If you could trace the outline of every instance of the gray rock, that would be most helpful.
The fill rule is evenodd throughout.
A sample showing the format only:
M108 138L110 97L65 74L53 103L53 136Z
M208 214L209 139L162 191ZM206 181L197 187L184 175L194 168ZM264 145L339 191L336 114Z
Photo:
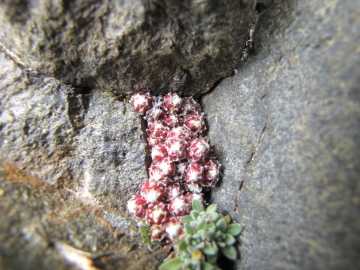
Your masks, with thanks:
M9 60L5 59L2 53L0 60L5 68L1 70L1 76L8 79L2 80L0 99L0 145L1 149L0 158L8 163L13 164L37 178L54 186L67 188L78 195L76 196L87 204L96 204L124 211L127 199L133 194L137 192L141 183L147 176L145 165L145 144L141 130L140 119L130 105L119 101L113 101L109 96L95 92L85 92L81 89L72 88L59 83L56 79L34 77L23 72Z
M92 270L99 269L140 269L156 269L163 259L164 254L149 257L147 248L137 243L141 243L134 221L127 220L128 226L125 232L117 227L113 228L111 224L104 222L104 217L98 209L81 204L76 196L61 188L55 188L36 179L24 173L13 166L1 164L0 171L0 213L3 218L0 224L0 268L5 270L12 269L84 269ZM142 257L148 257L146 262L142 261Z
M242 50L247 37L250 16L248 0L238 1L225 0L221 1L214 0L198 1L194 0L180 1L165 1L161 0L147 1L142 0L132 1L102 1L98 0L86 1L80 0L67 2L55 0L49 2L19 0L0 3L0 48L4 47L23 66L30 68L40 74L58 79L64 83L80 87L96 87L102 90L127 93L142 90L164 93L171 91L178 91L189 95L206 92L218 79L229 75L240 59Z
M211 93L204 96L202 101L209 125L209 136L224 166L222 181L212 194L212 200L218 203L221 210L232 214L235 220L245 225L245 229L240 238L240 260L236 264L236 269L357 269L360 264L359 252L360 248L360 188L358 180L360 159L360 113L359 109L360 61L359 43L360 37L359 2L351 0L343 1L335 0L326 2L308 1L274 1L260 21L260 27L255 39L255 54L235 76L225 79Z

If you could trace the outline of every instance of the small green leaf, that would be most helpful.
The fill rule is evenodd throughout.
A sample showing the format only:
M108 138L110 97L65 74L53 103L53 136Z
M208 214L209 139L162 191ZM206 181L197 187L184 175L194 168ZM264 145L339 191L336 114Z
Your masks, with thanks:
M160 265L159 270L176 270L180 269L183 263L181 259L177 258L176 258L169 260L164 262L164 263Z
M193 229L189 224L185 224L185 230L188 235L193 235L194 234L194 230Z
M216 204L212 204L208 206L206 210L206 213L216 212L217 206Z
M219 218L220 216L220 214L215 212L211 212L208 214L210 214L212 221L216 222Z
M209 222L208 221L207 226L208 231L214 231L215 232L216 231L216 227L215 223L211 222Z
M227 227L226 221L224 219L220 219L216 224L216 228L222 231L224 231Z
M199 249L203 249L205 247L205 243L203 242L201 242L197 245L195 246Z
M192 236L188 235L185 237L185 240L186 244L190 245L191 239L192 241Z
M192 226L194 228L196 228L197 227L199 222L197 221L193 221L195 220L192 221L189 223L191 227Z
M202 268L204 270L214 270L214 266L211 264L204 261L201 262Z
M179 220L183 223L189 223L194 220L193 219L190 215L185 215L187 216L184 216Z
M199 230L198 233L199 234L202 241L204 241L206 238L206 232L203 230Z
M219 250L217 245L215 241L213 239L212 243L212 247L216 250L217 253L218 251Z
M228 227L227 227L225 232L232 235L232 236L236 236L240 234L242 232L243 228L243 226L242 225L237 223L232 223L234 224L229 224Z
M221 248L225 248L227 246L225 242L217 242L217 245Z
M209 255L213 255L217 254L217 252L212 246L207 244L206 246L205 244L205 246L202 251L203 251L204 254Z
M236 250L234 246L228 246L224 248L221 248L221 252L228 258L232 260L236 260L237 256L237 254Z
M193 200L192 203L192 209L195 210L200 211L198 212L204 211L204 208L202 203L198 200Z
M183 240L181 241L177 244L175 245L178 250L182 251L186 250L187 244L185 241L186 240Z
M234 237L230 234L226 234L225 238L225 242L229 247L229 245L233 245L236 241Z
M214 239L215 231L211 230L213 231L210 231L206 232L205 236L208 241L212 241Z
M187 249L188 253L192 254L193 253L197 251L198 249L194 246L189 246L191 245L187 246Z
M216 252L215 255L207 255L207 260L208 262L213 264L216 263L218 257Z
M206 221L204 220L202 220L199 224L197 228L199 229L197 230L202 230L206 228Z
M191 216L194 220L197 219L198 215L199 217L199 212L196 210L192 210L190 213Z

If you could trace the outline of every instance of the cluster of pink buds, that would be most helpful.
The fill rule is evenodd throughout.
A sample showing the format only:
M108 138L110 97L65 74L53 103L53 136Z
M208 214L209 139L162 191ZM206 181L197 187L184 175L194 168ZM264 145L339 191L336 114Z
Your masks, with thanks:
M144 218L147 224L151 227L150 232L152 241L164 241L171 243L184 231L179 217L188 214L191 210L192 199L203 201L202 187L214 187L219 177L220 164L212 154L212 149L206 137L200 136L206 129L204 115L200 110L200 105L191 97L181 98L177 93L169 93L164 96L152 96L148 93L138 93L133 95L130 101L138 113L142 115L147 122L147 141L151 149L152 164L149 169L149 179L144 182L139 195L134 195L128 202L127 207L129 212L137 217Z

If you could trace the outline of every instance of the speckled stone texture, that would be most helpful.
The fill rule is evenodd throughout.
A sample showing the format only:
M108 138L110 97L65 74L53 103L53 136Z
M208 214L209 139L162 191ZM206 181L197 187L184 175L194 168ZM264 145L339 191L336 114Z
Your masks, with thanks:
M0 178L1 192L0 202L1 216L8 217L1 222L0 235L0 269L67 269L72 261L53 246L52 241L58 240L71 247L90 252L91 258L96 255L98 250L105 250L112 255L106 256L108 263L103 263L102 269L124 269L131 265L131 260L125 263L127 250L141 248L139 258L148 253L145 247L140 248L141 243L136 227L137 221L129 217L125 210L127 200L138 191L142 182L147 176L145 161L145 144L140 119L130 104L115 100L102 93L67 86L50 77L39 78L16 66L14 62L0 53L0 89L0 162L4 164L3 174L15 170L19 173L12 173L9 182L7 177ZM121 240L124 236L131 245L128 249L121 249ZM48 218L52 226L41 230L41 236L37 235L37 228L45 226ZM34 185L28 185L28 178L38 182ZM58 238L52 235L53 230L62 235ZM92 242L91 247L85 243L90 236ZM72 219L73 211L81 216ZM44 252L50 256L41 261ZM38 189L40 185L48 186L48 189ZM101 234L104 229L109 236ZM113 242L113 246L109 246L108 241ZM149 269L154 269L157 261Z
M202 101L209 125L209 137L224 167L222 182L212 193L212 200L218 203L220 209L231 214L235 220L245 225L239 247L241 259L234 266L238 269L359 269L360 261L360 188L359 181L360 167L360 87L360 5L358 1L349 0L317 1L275 1L266 10L260 21L259 30L255 38L255 53L242 69L235 75L222 81L211 93L204 96Z
M155 0L151 1L139 0L96 0L86 1L82 0L70 1L53 0L49 1L31 0L13 0L0 2L0 42L19 59L22 65L32 69L41 75L50 76L77 87L96 87L104 91L124 92L149 91L156 93L174 91L182 92L189 95L204 93L220 78L230 75L233 69L240 61L242 49L247 37L250 18L250 1L214 0L199 1L195 0L178 1L174 0Z
M66 188L76 193L79 198L87 203L105 205L117 210L125 210L126 201L132 194L136 192L147 174L145 166L145 145L139 116L133 110L130 104L119 101L113 100L109 96L96 92L88 92L60 84L55 78L42 78L34 77L21 70L10 60L0 53L0 60L2 64L1 74L0 111L0 145L1 149L0 158L5 162L12 164L51 185Z
M141 244L135 222L127 218L118 218L117 225L123 223L121 227L115 226L108 221L106 215L94 207L84 205L70 192L61 188L55 188L36 179L10 165L0 164L0 212L2 219L0 223L0 268L5 270L30 269L82 269L86 270L107 269L157 269L159 264L164 259L164 253L156 256L150 256L147 248ZM133 265L136 259L137 264Z

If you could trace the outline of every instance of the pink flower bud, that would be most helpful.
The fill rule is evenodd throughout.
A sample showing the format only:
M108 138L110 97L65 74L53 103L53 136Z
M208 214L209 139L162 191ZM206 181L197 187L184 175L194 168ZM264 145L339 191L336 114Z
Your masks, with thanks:
M134 107L137 112L141 114L144 114L147 110L151 109L152 105L152 98L149 93L140 93L142 92L132 95L130 102Z
M146 200L140 195L134 195L127 203L127 208L128 210L131 214L141 218L144 217L147 204Z
M160 121L155 121L157 122L148 125L148 132L149 136L156 138L163 139L165 139L167 135L170 130L169 128L163 125Z
M162 141L164 140L150 136L147 138L148 143L150 147L154 147L155 145L162 144Z
M172 128L168 134L167 133L167 138L180 138L185 140L186 141L190 141L191 139L191 132L186 128L182 126L180 126L178 127Z
M203 160L210 151L210 146L206 138L196 138L189 143L188 148L187 155L188 153L188 158L192 159L194 161L199 161Z
M172 128L179 125L180 121L178 115L172 112L170 112L165 115L164 116L162 121L163 123L164 124L169 127Z
M159 184L154 182L146 181L145 181L142 186L141 189L141 194L145 200L149 203L154 203L161 202L164 198L166 194L164 188Z
M204 178L201 182L202 185L207 187L211 187L215 186L219 179L220 164L217 160L209 159L210 160L206 160L204 164Z
M182 100L180 96L175 93L169 93L165 95L164 99L164 103L167 109L172 110L174 110L180 107L182 103Z
M168 155L171 160L178 161L182 160L186 158L186 150L187 144L185 140L180 138L169 138L166 140L166 144L165 144Z
M157 162L161 162L164 158L168 156L168 154L166 148L166 147L159 143L155 145L154 145L151 150L151 156L152 160L156 163Z
M203 113L194 112L190 114L189 114L184 117L184 125L190 130L196 134L200 134L207 129L206 128Z
M161 107L157 106L155 107L154 107L150 110L148 110L145 117L144 117L148 124L153 123L162 119L165 113L162 109Z
M171 243L177 240L184 232L183 228L183 224L180 221L180 217L171 217L167 223L164 225L165 229L167 241L169 243Z
M174 176L174 180L177 181L181 181L185 180L185 172L188 165L188 163L187 161L184 161L179 163L176 165L176 167L177 168L176 172Z
M190 163L186 170L185 175L185 180L190 183L196 184L201 182L204 178L204 166L197 162L193 162L191 163Z
M180 113L183 115L185 115L196 111L200 111L200 105L191 97L186 97L182 99L182 105L180 109Z
M152 241L162 242L161 241L168 235L165 232L165 227L162 225L152 225L150 229L150 236Z
M150 204L147 209L145 213L145 216L146 222L148 225L159 224L163 224L165 223L169 220L170 214L168 210L168 206L165 204L161 202L160 203L154 204Z
M205 203L205 202L203 198L203 194L201 193L188 193L185 195L189 200L191 204L193 200L197 200L203 203L204 205Z
M172 176L176 172L176 168L175 163L168 158L164 158L164 159L158 162L159 163L154 163L150 166L149 171L149 173L150 179L156 182L163 182L163 178Z
M183 194L183 189L182 191L180 184L178 183L174 183L176 184L171 184L166 187L166 192L167 198L169 201Z
M184 196L185 195L180 195L180 196L173 198L175 199L170 200L169 209L170 214L174 216L181 216L185 215L189 213L191 208L191 203L188 197Z

